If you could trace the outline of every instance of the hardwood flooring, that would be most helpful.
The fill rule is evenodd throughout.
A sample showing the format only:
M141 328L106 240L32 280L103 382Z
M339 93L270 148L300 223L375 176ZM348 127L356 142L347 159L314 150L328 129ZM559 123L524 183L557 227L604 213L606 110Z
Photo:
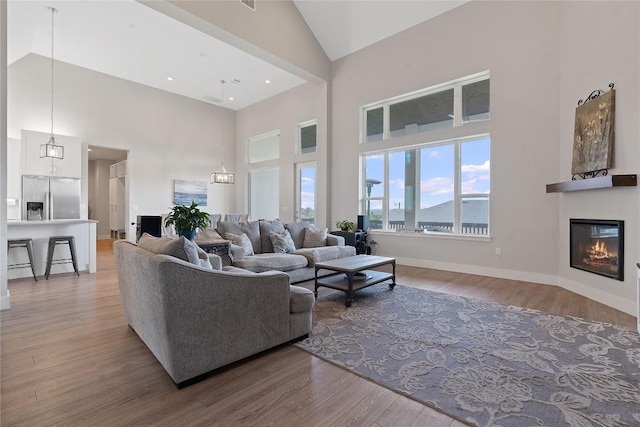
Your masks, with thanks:
M12 300L12 309L0 312L1 330L1 391L0 422L2 426L111 426L240 426L413 426L458 427L464 424L428 407L321 360L291 345L285 345L222 369L200 382L178 391L167 374L126 323L122 314L110 240L98 244L98 272L94 274L83 273L78 277L72 274L54 275L48 280L19 279L9 283ZM635 328L635 318L593 301L556 287L494 278L399 266L397 283L406 285L609 322Z

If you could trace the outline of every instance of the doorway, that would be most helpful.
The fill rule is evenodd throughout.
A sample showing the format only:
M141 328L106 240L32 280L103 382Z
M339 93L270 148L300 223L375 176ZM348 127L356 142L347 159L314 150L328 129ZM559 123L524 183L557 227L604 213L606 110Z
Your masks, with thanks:
M104 147L88 145L88 218L98 221L96 233L98 240L120 238L127 238L127 230L129 198L129 182L127 162L128 151Z

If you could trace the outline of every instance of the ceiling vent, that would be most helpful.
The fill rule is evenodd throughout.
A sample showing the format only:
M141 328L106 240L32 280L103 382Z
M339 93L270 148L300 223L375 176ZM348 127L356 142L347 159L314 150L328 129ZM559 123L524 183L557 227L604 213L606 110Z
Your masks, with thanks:
M248 7L252 10L255 11L255 0L240 0L244 5Z
M213 103L219 104L223 102L221 99L212 96L206 95L202 97L202 100L204 100L208 102Z

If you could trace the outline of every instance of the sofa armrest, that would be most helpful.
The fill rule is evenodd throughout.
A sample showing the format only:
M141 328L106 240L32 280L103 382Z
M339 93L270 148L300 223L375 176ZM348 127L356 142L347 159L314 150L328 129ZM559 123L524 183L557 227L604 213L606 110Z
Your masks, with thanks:
M230 247L230 249L233 261L239 261L244 259L245 255L245 251L243 247L235 244L229 243Z
M327 238L326 243L327 246L345 246L345 239L343 236L339 236L330 234L327 234Z

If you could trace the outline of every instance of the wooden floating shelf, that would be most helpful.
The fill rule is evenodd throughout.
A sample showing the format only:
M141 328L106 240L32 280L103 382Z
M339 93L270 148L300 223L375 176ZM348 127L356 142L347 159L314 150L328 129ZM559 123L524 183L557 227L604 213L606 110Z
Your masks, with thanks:
M567 192L596 189L618 187L627 186L625 187L637 186L637 174L628 174L626 175L610 175L592 178L582 179L546 185L546 193Z

